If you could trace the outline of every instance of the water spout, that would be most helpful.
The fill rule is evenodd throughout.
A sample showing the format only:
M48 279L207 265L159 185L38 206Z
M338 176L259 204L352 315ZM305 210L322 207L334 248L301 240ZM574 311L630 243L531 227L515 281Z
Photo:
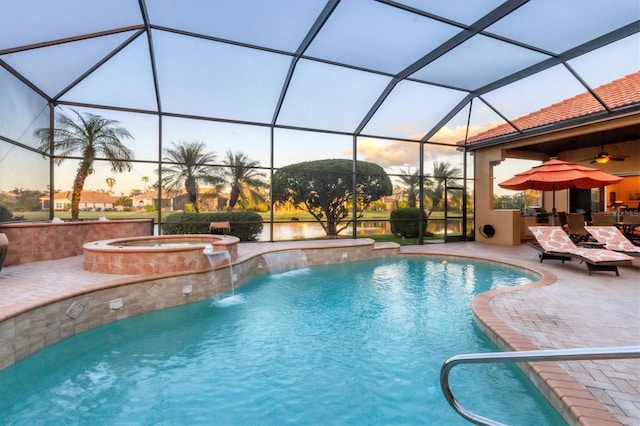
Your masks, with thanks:
M237 279L236 275L234 274L231 257L229 251L225 250L215 251L214 247L211 246L204 249L204 253L208 258L212 273L210 281L215 288L216 297L220 298L220 288L218 287L216 271L219 270L223 270L225 266L228 266L228 274L231 287L231 295L219 301L222 302L226 299L235 298L235 283Z
M266 253L262 255L268 268L271 273L285 272L298 269L303 269L309 266L304 250L287 250L276 252Z

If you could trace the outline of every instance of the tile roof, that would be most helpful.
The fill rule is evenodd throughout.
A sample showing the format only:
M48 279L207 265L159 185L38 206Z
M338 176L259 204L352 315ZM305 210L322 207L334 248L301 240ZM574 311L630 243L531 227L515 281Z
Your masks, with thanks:
M103 192L95 191L82 191L81 196L81 202L85 203L88 202L94 202L113 203L118 200L119 197L115 197L107 194ZM72 198L72 191L66 191L62 192L58 192L54 194L54 200L66 199L71 200ZM43 197L48 198L48 195Z
M511 121L518 129L525 130L591 114L597 112L604 111L604 107L587 91L576 96L515 119ZM640 102L640 71L595 88L595 92L609 108L614 109ZM491 129L469 137L467 142L472 143L516 132L514 128L507 122ZM463 140L459 144L464 144Z

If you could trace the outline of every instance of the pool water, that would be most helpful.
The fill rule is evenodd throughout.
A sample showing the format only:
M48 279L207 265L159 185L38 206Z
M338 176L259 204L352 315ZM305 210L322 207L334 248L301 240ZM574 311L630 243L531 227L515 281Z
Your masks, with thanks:
M222 425L445 425L468 424L449 407L438 385L441 363L454 354L497 350L474 325L469 306L473 295L497 287L527 283L538 279L534 274L493 264L419 258L401 258L317 267L258 277L228 296L155 312L117 322L69 338L34 354L0 372L0 414L3 424L28 425L36 424L183 425L211 424ZM463 405L479 414L511 425L554 425L565 423L515 366L498 365L458 366L450 373L453 392Z

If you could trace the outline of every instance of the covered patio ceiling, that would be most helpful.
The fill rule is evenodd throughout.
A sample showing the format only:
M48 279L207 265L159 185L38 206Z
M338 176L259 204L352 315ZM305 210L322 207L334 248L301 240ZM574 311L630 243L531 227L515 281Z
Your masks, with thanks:
M541 123L541 135L597 121L607 121L640 110L640 98L623 105L613 105L596 95L595 88L638 71L640 60L640 3L636 0L529 0L497 1L283 0L209 1L114 0L107 2L29 0L3 2L0 11L0 84L16 78L51 105L122 110L171 117L194 118L240 124L456 145L492 126L511 123L521 116L585 92L594 100L596 111L551 124ZM542 141L533 149L550 154L574 146L600 145L599 139L584 133ZM612 142L638 136L638 123L595 133ZM0 116L12 106L7 95L0 102ZM4 129L4 141L16 141L10 130ZM528 136L514 129L505 139Z
M630 123L618 122L620 126L615 128L607 129L597 125L597 123L589 126L580 126L578 132L576 128L567 129L549 134L522 139L529 142L523 149L532 152L544 154L549 157L556 157L561 152L573 150L579 148L596 148L600 149L604 146L606 151L606 146L632 141L637 141L640 137L640 124L636 118L635 123Z

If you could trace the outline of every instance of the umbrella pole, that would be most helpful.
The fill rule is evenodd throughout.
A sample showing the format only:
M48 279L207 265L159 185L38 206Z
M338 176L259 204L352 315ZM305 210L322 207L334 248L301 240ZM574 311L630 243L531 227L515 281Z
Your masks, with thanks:
M556 216L555 197L555 183L553 184L552 195L552 226L556 226Z

